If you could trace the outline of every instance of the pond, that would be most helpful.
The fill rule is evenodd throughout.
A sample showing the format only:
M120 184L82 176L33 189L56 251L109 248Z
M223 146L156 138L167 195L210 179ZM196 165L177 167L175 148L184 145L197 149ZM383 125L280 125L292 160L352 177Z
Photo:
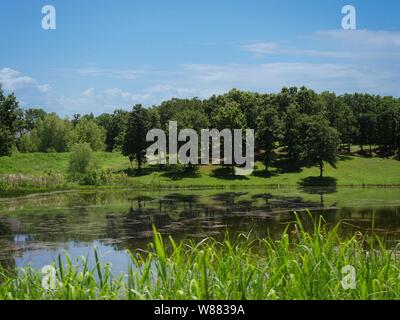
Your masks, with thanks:
M207 236L222 238L228 233L233 236L239 233L246 233L255 238L270 236L277 238L294 218L294 211L299 212L306 226L311 227L311 218L304 212L307 208L315 215L322 215L330 227L342 220L341 235L347 237L356 231L367 232L375 231L389 242L395 244L400 240L400 188L379 188L277 189L199 190L159 191L155 192L132 190L115 190L68 192L9 199L0 199L0 263L3 267L11 269L30 265L35 268L40 268L56 260L59 254L69 254L74 262L80 256L93 256L93 251L96 247L103 261L112 263L113 272L126 271L128 259L126 250L146 249L152 238L152 224L164 235L171 235L176 240L189 238L200 241Z

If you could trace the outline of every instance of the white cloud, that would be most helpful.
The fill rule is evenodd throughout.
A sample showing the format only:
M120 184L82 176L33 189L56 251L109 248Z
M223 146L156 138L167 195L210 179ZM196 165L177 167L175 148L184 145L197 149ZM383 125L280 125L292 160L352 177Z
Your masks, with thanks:
M18 71L11 68L7 67L0 69L0 83L6 91L15 91L22 88L28 88L37 90L44 93L50 91L51 89L50 85L46 84L41 85L33 78L29 76L25 75Z
M336 51L317 50L307 49L301 49L294 47L284 47L274 43L264 42L258 42L256 43L252 43L241 46L241 49L244 51L259 55L274 55L297 56L319 57L330 58L353 58L356 56L352 53Z
M280 56L314 57L338 59L356 59L360 58L367 59L377 59L398 58L400 55L400 32L365 30L344 30L323 30L313 33L311 37L303 37L304 42L300 45L288 44L283 45L271 42L262 42L262 41L247 43L240 47L243 51L251 53L257 56L273 55ZM301 47L306 45L307 49Z
M136 79L141 76L148 74L151 70L147 67L140 67L136 69L116 69L94 68L82 68L74 70L64 70L68 73L72 72L74 73L76 72L79 76L96 77L108 78L117 79L132 80Z
M400 48L400 32L389 31L371 30L363 30L325 30L319 31L315 33L316 36L330 41L335 41L347 44L352 46L355 45L373 46L382 49L382 46L386 47L388 46L398 48Z
M341 93L355 91L365 92L365 91L383 94L392 94L396 92L396 88L399 78L396 73L388 72L379 68L365 67L351 64L317 63L270 63L266 64L235 64L225 65L193 64L184 66L188 74L192 74L189 83L195 84L199 87L212 87L227 90L233 87L249 90L257 90L267 92L280 90L284 86L299 86L304 85L319 91L328 90L332 90Z

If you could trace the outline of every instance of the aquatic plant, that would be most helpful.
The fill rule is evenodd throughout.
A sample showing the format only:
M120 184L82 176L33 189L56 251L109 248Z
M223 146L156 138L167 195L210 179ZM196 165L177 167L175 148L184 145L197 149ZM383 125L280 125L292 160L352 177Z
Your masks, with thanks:
M300 217L296 214L296 220L289 224L279 240L267 239L251 239L251 235L241 235L232 240L218 241L209 237L198 243L188 240L177 243L170 237L167 247L163 238L154 228L154 239L148 250L128 253L131 261L128 267L128 272L117 276L112 273L110 265L102 263L95 250L95 265L89 269L87 259L82 258L81 263L75 265L67 255L64 263L61 257L53 263L55 280L51 288L43 286L43 274L31 268L20 269L11 275L2 270L0 277L0 299L224 299L254 299L258 300L291 299L400 299L400 266L397 247L388 248L386 243L374 234L355 233L352 237L344 240L339 236L340 224L329 231L322 217L313 221L313 231L307 232L303 227ZM343 281L347 275L346 271L349 266L354 270L355 282L352 288L344 286Z

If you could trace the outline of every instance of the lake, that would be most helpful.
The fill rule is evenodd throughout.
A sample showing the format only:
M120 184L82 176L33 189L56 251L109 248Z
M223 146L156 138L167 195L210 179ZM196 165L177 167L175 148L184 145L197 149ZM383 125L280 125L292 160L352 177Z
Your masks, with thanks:
M12 199L0 199L0 265L9 269L30 265L36 268L41 268L57 259L58 255L68 253L74 262L80 256L92 257L94 247L98 250L103 260L112 264L113 272L126 271L128 259L125 250L147 249L152 237L152 224L164 235L171 235L176 240L188 238L200 241L207 236L222 238L228 233L232 237L240 233L245 233L256 238L269 236L277 238L294 218L294 211L299 212L305 225L311 227L312 222L305 210L309 209L314 215L322 215L330 227L342 220L341 237L348 237L356 231L378 233L389 243L396 244L400 239L400 188L349 188L307 189L266 188L262 189L219 190L215 189L166 191L111 190L68 192L38 195Z

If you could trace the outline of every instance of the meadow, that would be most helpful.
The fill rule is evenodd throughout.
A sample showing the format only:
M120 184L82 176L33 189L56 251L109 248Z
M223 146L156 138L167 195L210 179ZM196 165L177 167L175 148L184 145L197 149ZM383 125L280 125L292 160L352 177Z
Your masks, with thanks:
M319 179L319 169L315 167L290 170L280 167L272 167L267 174L262 163L257 162L255 170L251 176L233 176L228 168L217 166L199 166L190 172L180 165L164 167L144 165L140 175L136 175L136 170L132 168L128 158L118 153L95 152L95 160L99 167L107 173L107 181L96 187L168 188L230 188L273 186L296 186L300 184L306 185L323 186L400 186L400 161L376 157L363 157L355 154L341 157L336 168L325 166L325 178ZM18 153L12 156L0 158L0 188L4 194L16 192L32 192L87 188L68 181L67 176L69 153Z

